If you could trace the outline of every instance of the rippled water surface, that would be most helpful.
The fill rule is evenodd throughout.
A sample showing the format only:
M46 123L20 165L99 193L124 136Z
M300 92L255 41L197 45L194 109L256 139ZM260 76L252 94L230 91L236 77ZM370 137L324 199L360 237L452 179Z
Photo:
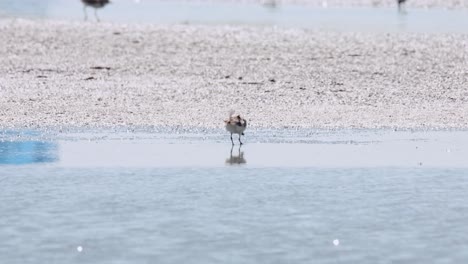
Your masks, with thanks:
M29 132L2 133L0 145L0 251L2 263L393 263L463 263L468 261L468 164L466 160L468 137L465 132L392 132L388 131L314 132L257 131L247 135L245 147L232 149L224 134L211 134L201 137L194 134L118 134L114 133L51 135L44 136Z

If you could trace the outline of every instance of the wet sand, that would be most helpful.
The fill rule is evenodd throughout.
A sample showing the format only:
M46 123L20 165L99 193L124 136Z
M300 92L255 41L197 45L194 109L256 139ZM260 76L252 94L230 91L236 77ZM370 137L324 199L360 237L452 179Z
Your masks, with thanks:
M361 128L468 128L468 55L468 35L454 34L338 33L307 30L252 27L176 25L138 25L5 19L0 21L0 128L94 127L98 128L170 126L219 128L229 109L236 109L247 117L250 127Z
M266 4L270 4L274 2L281 4L297 4L321 7L390 7L396 7L396 0L275 0L243 0L235 1L237 0L232 0L232 2L257 2ZM407 8L444 8L451 9L468 8L468 0L412 0L406 2Z
M359 7L364 6L387 7L392 7L396 5L396 0L353 0L349 1L343 0L325 0L327 1L319 0L290 0L285 2L307 4L312 5L323 6L326 2L326 6L333 7ZM468 8L468 1L464 0L458 1L460 0L412 0L406 2L405 5L409 8L446 8L453 9L464 8Z

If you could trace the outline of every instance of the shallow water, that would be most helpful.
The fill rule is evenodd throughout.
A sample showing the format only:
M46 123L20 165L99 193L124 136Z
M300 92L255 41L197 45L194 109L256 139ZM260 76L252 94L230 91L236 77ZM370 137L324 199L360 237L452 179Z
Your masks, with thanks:
M0 221L1 239L0 253L5 263L217 263L286 263L318 262L323 263L368 263L402 261L410 263L465 263L468 259L467 246L468 194L467 169L387 169L379 168L357 169L269 168L249 169L237 167L233 168L183 169L170 168L142 169L56 169L20 170L3 180L0 209L3 215ZM336 239L341 242L337 247L331 242ZM76 251L79 246L83 248L82 252Z
M0 257L4 263L321 263L465 263L468 259L468 203L468 164L466 160L468 149L468 135L465 131L438 132L346 131L279 131L252 131L246 138L241 159L235 146L231 157L229 139L221 133L171 135L156 133L102 133L46 134L14 131L2 134L0 147Z
M60 167L133 167L148 168L171 167L221 167L237 163L249 168L268 167L340 167L351 168L374 167L425 167L468 168L466 160L468 153L468 136L466 131L433 131L429 132L415 131L407 131L339 130L335 131L281 129L277 130L252 130L244 140L247 144L239 146L236 135L234 137L236 145L231 147L229 136L220 130L189 131L182 133L171 133L163 130L152 133L147 131L105 131L46 133L31 131L5 131L0 134L0 165L7 169L14 165Z
M306 28L320 30L380 32L425 32L448 33L468 33L468 12L464 10L443 10L439 9L419 10L408 9L406 13L400 13L394 8L315 8L303 6L287 5L279 5L275 8L267 7L257 4L246 4L222 2L196 2L173 1L145 1L115 0L110 4L97 12L101 20L108 22L128 22L170 24L218 24L241 25L258 25ZM83 6L80 1L60 0L27 0L21 1L5 0L0 2L0 16L13 16L38 18L84 20ZM87 12L90 22L95 20L93 10L89 7Z

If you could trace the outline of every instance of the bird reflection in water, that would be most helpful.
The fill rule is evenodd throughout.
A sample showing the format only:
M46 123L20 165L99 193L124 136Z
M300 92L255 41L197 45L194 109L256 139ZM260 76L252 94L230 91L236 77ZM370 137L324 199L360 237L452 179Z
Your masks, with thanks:
M278 5L279 4L277 0L263 0L261 3L264 7L272 9L275 9Z
M87 19L87 12L86 8L89 6L94 8L94 14L97 21L99 22L100 20L97 14L97 10L98 8L102 8L111 2L108 0L81 0L83 4L84 18L85 22Z
M398 10L399 12L404 14L405 12L406 14L406 11L403 6L404 6L404 5L406 1L407 0L397 0L398 8Z
M237 155L233 155L234 144L232 147L231 147L229 159L228 157L226 160L226 164L233 165L237 165L246 164L246 160L244 157L244 152L241 151L241 146L238 147Z

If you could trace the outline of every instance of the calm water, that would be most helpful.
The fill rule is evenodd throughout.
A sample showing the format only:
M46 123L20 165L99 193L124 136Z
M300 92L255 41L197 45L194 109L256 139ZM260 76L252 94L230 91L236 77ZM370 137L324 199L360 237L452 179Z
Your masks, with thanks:
M138 1L124 0L116 0L97 12L102 21L109 22L176 24L184 23L196 24L263 25L269 26L296 27L324 30L349 31L384 32L430 32L445 33L449 32L468 33L468 12L464 10L443 10L439 9L419 10L408 9L404 14L398 12L396 8L318 8L290 5L279 5L273 8L255 4L220 2L142 0ZM29 17L36 18L84 20L83 6L79 0L1 0L0 5L0 17ZM87 12L90 21L95 21L93 8L88 8Z
M236 146L232 153L228 139L222 132L200 136L195 133L174 135L145 133L57 134L43 136L39 133L23 132L2 133L0 145L0 252L2 263L465 263L468 259L468 161L468 133L462 131L440 132L340 131L252 131L246 138L247 144L240 149Z

